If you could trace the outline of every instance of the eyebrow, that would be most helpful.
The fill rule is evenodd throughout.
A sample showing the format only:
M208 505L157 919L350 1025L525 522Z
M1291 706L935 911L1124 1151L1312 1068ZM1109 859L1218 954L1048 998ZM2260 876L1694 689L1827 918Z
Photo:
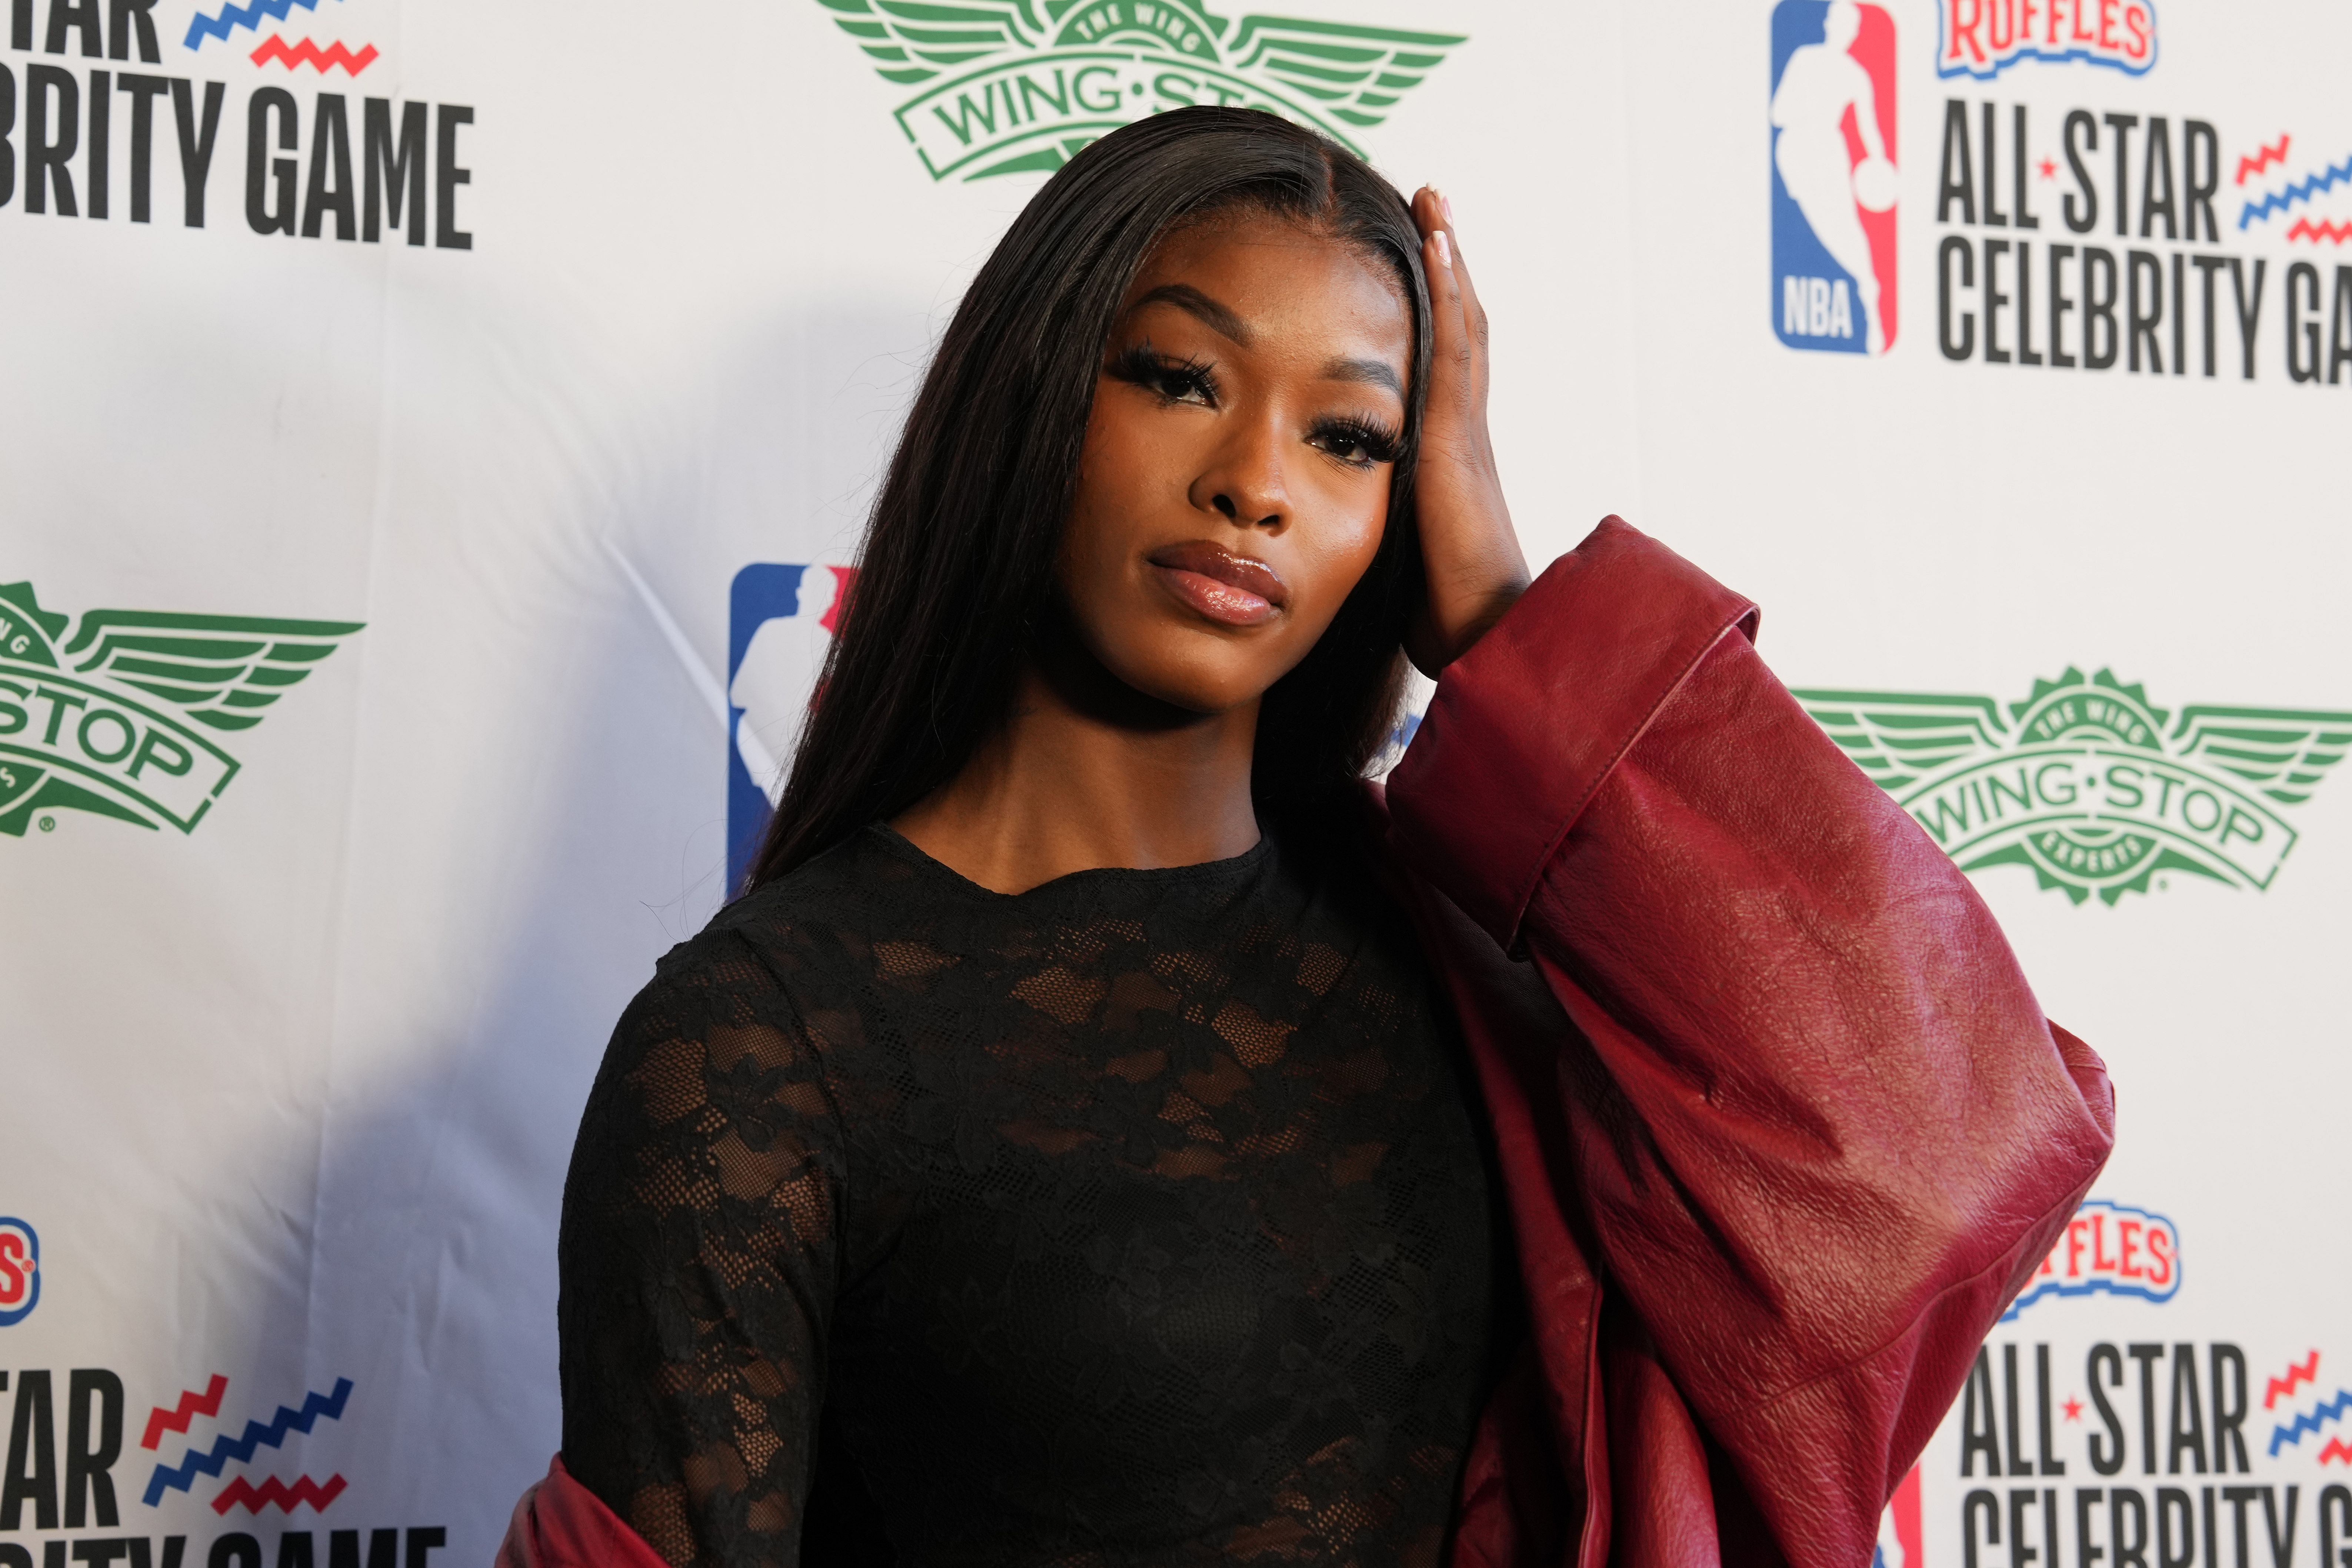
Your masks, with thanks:
M1330 361L1324 368L1323 374L1326 379L1348 383L1372 384L1387 388L1402 398L1404 395L1403 385L1396 369L1384 361L1344 356Z
M1229 308L1190 284L1171 283L1157 287L1135 301L1136 310L1156 302L1170 303L1187 311L1220 335L1244 348L1254 341L1254 331ZM1397 369L1381 360L1342 356L1327 363L1322 374L1330 381L1382 386L1402 397L1405 390Z
M1234 311L1192 285L1173 282L1154 289L1137 300L1133 309L1138 310L1156 302L1169 302L1194 316L1212 330L1241 347L1249 346L1255 334Z

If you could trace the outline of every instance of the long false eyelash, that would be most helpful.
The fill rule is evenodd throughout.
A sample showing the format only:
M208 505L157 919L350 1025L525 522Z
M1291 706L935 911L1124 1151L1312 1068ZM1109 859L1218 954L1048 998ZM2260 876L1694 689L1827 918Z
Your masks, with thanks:
M1172 401L1188 392L1196 392L1213 405L1217 400L1218 389L1213 364L1194 357L1174 358L1153 349L1148 340L1129 346L1114 355L1106 369L1118 379L1150 389Z
M1370 416L1362 416L1319 420L1313 430L1316 441L1339 447L1358 447L1364 452L1364 459L1339 459L1365 467L1394 462L1402 454L1402 432Z
M1171 402L1192 391L1213 406L1219 398L1213 364L1193 356L1179 358L1156 351L1147 340L1128 346L1113 355L1105 369L1114 377L1150 389ZM1402 431L1370 415L1325 418L1317 422L1311 437L1318 443L1340 448L1358 447L1366 455L1361 458L1337 458L1356 467L1373 467L1396 461L1403 450Z

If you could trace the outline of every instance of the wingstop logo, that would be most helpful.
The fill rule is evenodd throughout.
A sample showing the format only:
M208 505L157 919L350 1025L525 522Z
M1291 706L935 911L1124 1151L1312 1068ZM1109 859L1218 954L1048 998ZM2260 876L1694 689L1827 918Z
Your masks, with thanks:
M331 40L265 26L319 8L321 0L47 0L37 28L37 0L12 0L8 40L13 52L180 69L188 73L87 68L39 59L0 64L0 208L15 202L26 216L146 225L176 217L187 228L217 226L212 195L242 166L243 217L255 235L427 245L428 221L435 248L469 250L474 236L460 225L459 190L472 182L459 135L476 119L474 108L324 90L338 72L351 88L383 58L376 36L396 37L396 16L385 16L380 0L337 0ZM201 78L218 73L241 79L242 113L224 113L232 83ZM304 101L290 89L308 70L321 86ZM224 123L242 138L240 155L223 147Z
M893 110L899 126L934 181L1053 170L1107 132L1153 112L1201 103L1264 110L1314 129L1360 153L1351 134L1381 124L1404 92L1420 84L1465 36L1255 16L1233 20L1212 14L1200 0L971 0L949 7L924 0L819 0L891 84L920 89Z
M2352 747L2352 712L2192 704L2175 711L2151 705L2141 685L2124 685L2106 668L2087 679L2071 667L2055 680L2037 680L2028 697L2004 705L1989 697L1823 690L1798 690L1798 699L1866 773L1898 800L1965 871L2022 864L2045 889L2061 889L2078 905L2095 896L2110 906L2168 871L2258 891L2273 885L2299 837L2284 814L2306 805L2323 777Z
M1792 348L1881 354L1895 341L1897 322L1897 112L1895 24L1883 7L1843 0L1781 0L1772 12L1770 109L1773 307L1776 333Z
M168 826L192 833L242 765L213 737L247 731L363 623L100 609L85 612L68 638L69 616L42 608L29 582L0 584L0 834L21 837L35 823L44 834L56 828L55 809L81 810L153 828Z

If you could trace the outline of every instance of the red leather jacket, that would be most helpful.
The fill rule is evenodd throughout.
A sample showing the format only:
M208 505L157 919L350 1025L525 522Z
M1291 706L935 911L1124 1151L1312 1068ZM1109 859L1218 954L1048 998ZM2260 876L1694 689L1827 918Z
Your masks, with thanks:
M2113 1099L2098 1058L2044 1017L1989 911L1954 865L1812 722L1755 654L1756 607L1614 517L1554 565L1445 678L1374 816L1382 853L1455 1002L1495 1133L1533 1333L1483 1417L1462 1479L1454 1568L1862 1567L1871 1560L1881 1509L1957 1394L1980 1342L2074 1211L2112 1146ZM557 1465L518 1506L500 1568L659 1567L660 1558Z

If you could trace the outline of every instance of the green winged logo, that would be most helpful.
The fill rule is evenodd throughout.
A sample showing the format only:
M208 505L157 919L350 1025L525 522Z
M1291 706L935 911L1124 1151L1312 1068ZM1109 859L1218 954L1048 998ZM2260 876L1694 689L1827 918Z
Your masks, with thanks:
M215 737L247 730L363 623L100 609L85 612L68 637L69 616L41 608L30 583L0 584L0 833L21 837L37 816L44 831L54 826L51 808L84 810L157 828L167 825L190 833L241 767Z
M2011 863L2031 867L2042 888L2061 889L2078 905L2095 895L2112 907L2126 892L2146 892L2157 874L2175 870L2258 891L2271 886L2298 837L2284 813L2301 806L2352 744L2352 713L2198 704L2174 711L2151 706L2141 685L2124 685L2106 668L2089 678L2071 667L2055 680L2037 680L2028 698L2003 705L1988 697L1799 689L1797 698L1868 775L1895 797L1966 871Z
M1420 83L1466 37L1267 16L1218 17L1194 0L818 0L866 54L885 80L919 90L893 112L934 180L1055 170L1095 138L1150 113L1194 103L1263 109L1321 132L1359 153L1349 132L1381 124L1402 93Z

